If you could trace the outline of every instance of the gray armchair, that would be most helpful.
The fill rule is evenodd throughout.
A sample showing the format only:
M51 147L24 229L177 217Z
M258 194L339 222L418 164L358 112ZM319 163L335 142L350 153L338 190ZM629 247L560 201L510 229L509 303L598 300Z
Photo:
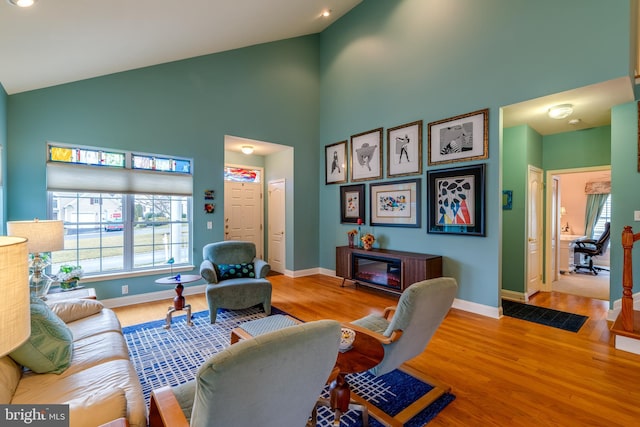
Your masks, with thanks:
M340 324L332 320L319 320L289 327L239 342L214 355L200 367L195 380L175 387L165 387L153 391L150 404L149 427L169 426L174 427L259 426L263 427L304 426L310 415L314 414L316 402L335 364L341 332Z
M256 249L254 243L239 241L223 241L205 245L203 249L203 261L200 267L200 274L207 281L206 296L210 313L210 322L215 324L218 308L235 309L248 308L261 303L267 316L271 313L271 302L272 284L265 278L270 270L269 264L263 260L256 258Z
M457 292L458 287L455 279L448 277L441 277L415 283L408 287L402 294L396 306L386 308L383 316L375 315L370 315L352 322L350 325L354 330L374 336L384 345L384 358L380 363L369 371L375 375L382 375L398 368L401 364L423 352L431 338L449 311Z

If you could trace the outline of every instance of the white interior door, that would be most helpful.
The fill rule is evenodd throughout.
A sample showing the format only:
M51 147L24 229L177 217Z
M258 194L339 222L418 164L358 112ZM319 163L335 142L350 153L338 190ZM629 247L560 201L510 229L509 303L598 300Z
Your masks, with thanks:
M285 180L269 181L268 189L268 261L273 271L281 273L285 273L285 256L286 252L285 237L286 224L285 207Z
M255 243L257 258L263 258L263 210L262 183L256 183L225 181L224 193L225 205L224 211L225 215L225 231L224 240L234 240L249 241Z
M551 180L552 186L552 192L551 215L550 221L551 233L551 282L558 280L560 269L559 257L560 249L559 241L560 241L559 225L560 215L560 188L559 179L557 176L553 176Z
M542 281L542 256L543 218L542 213L543 191L543 175L541 170L529 164L528 169L527 224L527 287L526 294L527 298L540 290Z

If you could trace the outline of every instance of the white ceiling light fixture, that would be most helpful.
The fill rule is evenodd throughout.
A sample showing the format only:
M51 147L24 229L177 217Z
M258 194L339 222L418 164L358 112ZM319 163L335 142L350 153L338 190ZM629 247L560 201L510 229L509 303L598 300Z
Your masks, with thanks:
M573 119L572 119L567 122L571 125L577 125L581 123L581 119L577 118Z
M33 6L37 0L8 0L9 3L14 5L20 7L24 8Z
M254 147L249 145L244 145L246 146L242 146L241 149L242 153L249 155L253 153L254 149Z
M331 14L331 10L329 9L322 11L322 17L326 17L325 18L330 16Z
M570 104L562 104L551 107L548 111L548 116L553 119L563 119L569 116L573 113L573 106Z

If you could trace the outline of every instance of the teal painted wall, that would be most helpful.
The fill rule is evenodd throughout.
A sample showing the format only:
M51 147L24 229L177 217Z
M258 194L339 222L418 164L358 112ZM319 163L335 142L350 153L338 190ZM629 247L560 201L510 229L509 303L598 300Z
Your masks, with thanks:
M420 230L376 226L375 233L385 239L388 248L444 255L444 273L456 277L460 284L459 299L498 307L500 283L501 207L499 108L518 102L628 75L630 44L629 1L612 2L569 0L564 1L544 0L533 2L502 0L405 0L392 2L364 2L321 34L321 74L320 143L317 164L323 165L325 145L347 139L351 135L379 127L387 128L419 119L425 121L424 144L427 149L426 123L489 107L489 157L487 161L486 237L428 234L424 225ZM339 223L339 185L320 185L320 266L335 269L335 245L344 245L347 226ZM566 45L556 41L563 38L582 41L567 55ZM426 197L423 191L422 208L426 213Z
M638 117L637 102L612 107L611 158L612 165L611 172L612 191L611 196L612 209L611 228L611 258L610 279L611 283L610 300L612 305L614 301L622 297L622 277L623 259L621 243L621 234L624 226L632 226L634 233L640 232L640 223L633 220L635 210L640 210L640 196L638 190L640 186L640 173L638 173L638 148L637 144L638 132ZM633 292L638 292L640 280L640 252L637 241L633 253Z
M545 170L556 170L589 167L607 165L611 165L611 126L603 126L594 128L545 136L543 140L543 166Z
M307 243L317 241L318 225L318 191L319 185L317 159L319 126L319 35L313 35L170 63L14 95L8 96L8 164L8 220L46 217L45 164L45 141L135 150L194 158L194 264L200 265L202 245L223 238L223 205L219 198L215 215L206 215L201 207L203 190L212 188L223 197L224 135L234 135L295 147L295 167L296 181L293 213L306 221L296 222L289 236L296 249L296 257L291 269L302 269L317 265L318 247ZM161 290L153 281L154 277L126 278L130 295ZM120 286L124 280L97 282L96 287L99 299L120 296ZM205 229L208 219L214 222L213 230Z

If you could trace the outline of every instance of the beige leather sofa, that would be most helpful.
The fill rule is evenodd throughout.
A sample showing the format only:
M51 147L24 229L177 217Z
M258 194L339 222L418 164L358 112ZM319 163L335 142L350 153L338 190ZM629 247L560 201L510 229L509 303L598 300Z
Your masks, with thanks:
M70 423L71 427L90 426L94 427L125 416L131 427L145 427L147 423L147 414L140 382L128 355L127 344L122 334L120 324L114 312L95 300L70 300L50 304L51 310L72 330L73 352L70 365L61 374L49 373L38 374L20 366L9 356L0 357L0 404L69 404L70 412Z

